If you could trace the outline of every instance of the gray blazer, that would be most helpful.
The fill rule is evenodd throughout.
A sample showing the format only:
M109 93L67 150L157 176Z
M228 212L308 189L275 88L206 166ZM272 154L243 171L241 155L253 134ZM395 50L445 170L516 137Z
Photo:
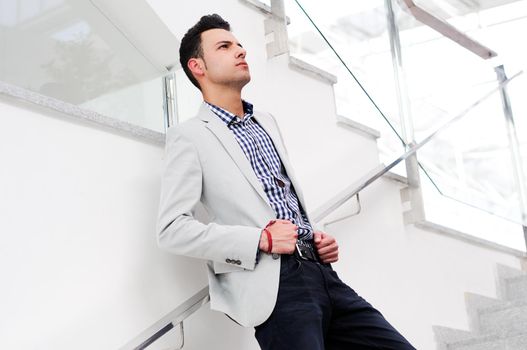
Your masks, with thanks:
M262 228L275 216L263 188L249 162L231 131L204 103L196 117L168 129L166 137L166 157L163 177L157 230L159 246L173 253L207 260L211 308L226 313L242 326L251 327L263 323L270 315L276 302L279 280L280 262L279 255L261 254L257 265L256 258ZM305 202L288 159L283 140L275 120L270 114L255 112L254 117L270 136L297 193L301 205L305 208ZM203 222L196 217L200 207L205 207L211 222Z

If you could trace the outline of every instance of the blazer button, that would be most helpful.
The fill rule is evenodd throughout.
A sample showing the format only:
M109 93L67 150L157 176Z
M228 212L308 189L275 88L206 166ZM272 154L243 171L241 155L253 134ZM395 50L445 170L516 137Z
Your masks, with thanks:
M229 259L224 260L227 262L225 263L232 263L232 261L233 260Z
M275 253L273 253L272 256L273 259L276 260L279 258L279 254Z
M236 260L236 263L237 265L241 265L241 261L240 260Z

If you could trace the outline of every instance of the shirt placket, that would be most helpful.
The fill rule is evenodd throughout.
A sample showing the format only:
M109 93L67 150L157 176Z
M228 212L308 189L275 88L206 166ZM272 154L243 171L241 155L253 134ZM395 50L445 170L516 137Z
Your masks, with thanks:
M252 131L248 131L247 133L255 145L255 146L271 177L272 184L270 186L278 189L276 201L277 200L275 211L277 211L276 209L281 209L284 213L284 219L289 219L295 223L293 212L289 207L287 201L287 192L285 188L285 182L279 178L279 172L274 165L268 158L266 153L261 147L259 139L252 134Z

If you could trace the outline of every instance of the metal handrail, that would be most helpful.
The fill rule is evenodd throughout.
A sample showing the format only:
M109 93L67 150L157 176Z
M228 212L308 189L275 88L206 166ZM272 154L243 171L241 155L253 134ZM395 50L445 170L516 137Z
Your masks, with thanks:
M120 350L143 350L165 335L175 327L179 325L180 326L181 342L180 346L172 349L182 349L184 344L184 336L183 321L205 304L210 301L209 291L209 287L207 286L191 297L151 326L146 329L133 339L128 342L127 344L120 348Z
M417 20L435 30L444 36L452 40L473 53L486 60L497 56L497 53L489 48L478 42L447 22L427 11L423 8L415 4L415 1L411 0L398 0L405 5L412 16Z
M476 101L470 105L420 142L409 146L406 152L388 165L384 167L382 164L377 167L333 198L313 212L312 217L315 222L319 222L346 202L379 178L387 173L401 162L417 152L421 148L428 143L444 130L465 116L470 111L498 91L499 91L515 78L523 73L522 70L509 78L499 83L497 87L493 89Z

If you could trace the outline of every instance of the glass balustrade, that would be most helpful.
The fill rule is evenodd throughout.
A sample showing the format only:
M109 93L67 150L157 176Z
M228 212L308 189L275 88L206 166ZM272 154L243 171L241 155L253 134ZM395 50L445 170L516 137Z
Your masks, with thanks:
M162 76L168 72L154 65L134 45L125 34L121 31L91 1L71 0L45 0L39 1L21 0L19 1L0 1L0 80L104 115L122 120L157 131L164 131Z
M519 62L518 57L525 57L525 47L504 38L512 38L519 28L527 25L524 19L527 10L526 1L504 3L499 6L488 4L480 6L463 5L453 8L447 2L422 0L415 3L498 53L498 58L484 60L456 43L417 21L398 6L396 16L400 30L401 48L409 93L414 130L417 142L473 101L499 84L494 67L503 63L509 71L526 70L525 59ZM426 215L442 217L439 221L468 232L520 249L525 249L521 230L523 206L514 163L511 153L511 144L500 94L497 92L483 103L470 111L466 117L419 152L418 159L430 178L424 178ZM513 93L509 93L515 119L520 121L525 99ZM526 82L522 76L512 81L506 91L513 91ZM492 218L474 210L474 208L493 214ZM517 130L521 146L523 136ZM444 198L437 196L438 191Z
M409 115L412 121L415 141L419 142L487 93L499 85L494 66L506 62L506 67L515 71L525 70L525 46L514 50L515 40L503 40L527 24L527 11L526 0L474 9L450 11L439 2L422 0L415 2L436 16L449 22L500 54L500 59L485 60L419 21L394 2L393 10L399 34L403 69L402 83L407 87L409 103ZM454 124L418 152L428 217L441 218L441 222L471 233L520 249L526 249L521 232L522 208L514 167L500 92L496 91L479 105L470 109L460 122ZM340 81L335 85L337 112L343 116L381 131L382 136L378 143L382 161L387 164L405 151L400 139L403 132L399 119L397 82L394 75L385 0L356 2L332 1L330 6L311 0L288 0L286 4L286 11L291 20L288 30L291 55L336 75ZM517 118L527 110L522 93L525 89L525 78L514 80L508 89L517 124L516 128L525 167L525 155L527 134L525 118ZM474 16L482 19L486 26L474 26ZM508 231L499 238L492 236ZM469 223L474 227L460 227ZM405 172L399 165L398 173Z
M350 119L380 131L381 136L378 141L381 162L388 162L403 152L404 148L401 138L401 131L396 93L396 85L393 70L386 12L383 0L353 1L336 0L322 6L320 2L313 0L298 1L286 0L286 12L291 21L288 28L290 55L302 60L337 76L338 80L334 87L337 112L340 116ZM404 166L397 169L399 173L405 174ZM337 54L343 60L347 67L338 59ZM327 43L322 36L326 37Z
M429 172L444 195L472 204L497 215L516 220L520 217L518 197L515 191L515 183L513 175L513 167L505 123L500 106L500 97L498 92L488 100L471 110L464 119L432 141L418 154L421 162Z

